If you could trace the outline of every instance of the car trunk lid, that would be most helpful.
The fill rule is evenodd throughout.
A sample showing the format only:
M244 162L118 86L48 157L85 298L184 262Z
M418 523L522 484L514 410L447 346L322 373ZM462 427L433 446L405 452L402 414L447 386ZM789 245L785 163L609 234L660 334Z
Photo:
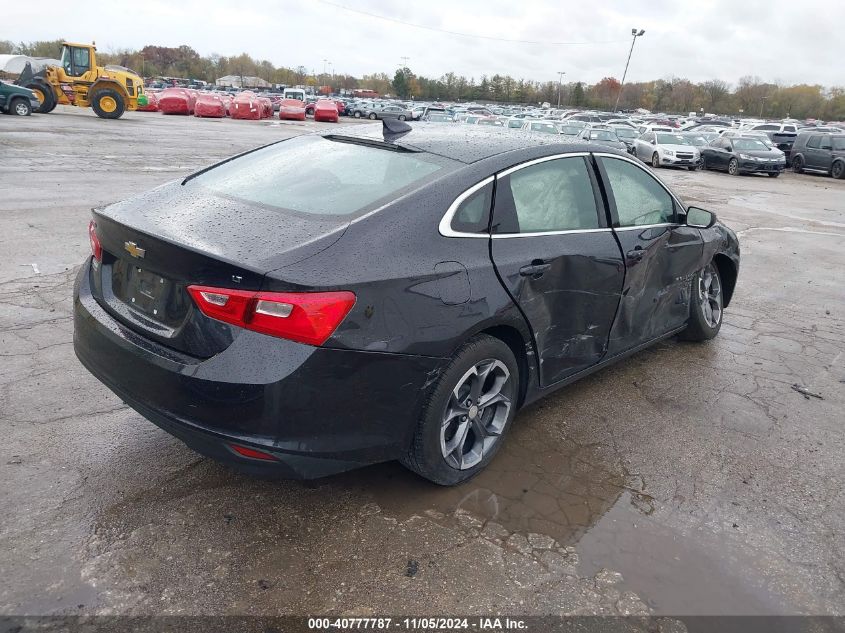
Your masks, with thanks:
M240 332L239 328L205 317L195 306L186 288L192 284L259 291L266 272L288 265L321 250L338 239L348 224L344 222L318 221L275 213L257 206L194 193L187 195L179 184L165 186L151 192L94 212L96 232L103 249L102 263L94 270L96 294L101 305L126 326L163 344L196 357L207 358L224 350Z

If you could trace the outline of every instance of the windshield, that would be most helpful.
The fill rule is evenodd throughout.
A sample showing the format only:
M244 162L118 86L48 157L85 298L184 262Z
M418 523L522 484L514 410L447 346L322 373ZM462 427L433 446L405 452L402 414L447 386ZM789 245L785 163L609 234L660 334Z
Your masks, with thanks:
M319 137L303 136L263 148L209 170L190 180L186 186L198 186L232 199L303 213L321 215L352 215L374 206L378 201L395 199L399 191L443 171L452 161L425 154L409 153L371 147L349 142L338 142Z
M658 144L673 145L691 145L688 139L680 135L660 133L656 135Z
M617 141L618 139L614 133L608 130L592 130L589 134L590 140L613 141Z
M765 151L768 150L767 146L760 140L753 139L733 138L733 145L735 149L740 150Z
M639 135L637 131L632 128L623 127L619 127L614 129L615 133L618 138L637 138Z
M580 133L582 128L575 126L562 126L560 129L560 133L566 135L576 136Z
M553 124L549 123L530 123L530 131L549 133L557 133L557 128Z

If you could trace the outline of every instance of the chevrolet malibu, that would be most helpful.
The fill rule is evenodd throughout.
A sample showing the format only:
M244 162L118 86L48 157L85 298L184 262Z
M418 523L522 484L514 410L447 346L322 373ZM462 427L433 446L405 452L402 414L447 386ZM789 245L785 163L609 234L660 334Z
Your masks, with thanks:
M687 206L647 168L621 151L469 126L417 126L388 122L383 133L348 131L302 136L254 150L95 212L88 228L92 253L80 269L74 291L74 347L83 365L134 409L199 452L253 472L293 477L317 477L380 461L397 460L437 484L456 485L481 471L496 456L519 408L669 336L702 342L717 336L736 284L739 261L737 237L708 211Z

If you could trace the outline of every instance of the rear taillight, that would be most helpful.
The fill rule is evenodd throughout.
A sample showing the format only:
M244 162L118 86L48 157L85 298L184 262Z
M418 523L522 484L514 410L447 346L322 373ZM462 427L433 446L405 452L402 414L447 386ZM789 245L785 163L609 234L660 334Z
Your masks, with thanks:
M329 338L353 307L356 299L352 292L342 291L304 293L272 292L260 292L202 286L189 286L188 290L198 307L206 316L250 330L311 345L320 346Z
M243 457L267 461L278 461L274 455L255 449L235 444L229 444L229 446L234 452Z
M102 262L102 246L96 233L96 224L94 220L90 220L88 229L90 245L93 258L98 262Z

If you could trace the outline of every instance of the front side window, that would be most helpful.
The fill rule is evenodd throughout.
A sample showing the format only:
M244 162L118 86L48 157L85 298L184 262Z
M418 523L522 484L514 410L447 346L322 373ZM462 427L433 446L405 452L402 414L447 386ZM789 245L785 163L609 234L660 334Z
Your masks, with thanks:
M807 147L810 148L818 148L820 147L820 143L821 137L819 136L811 136L807 143Z
M670 223L674 221L675 213L673 198L657 180L643 169L625 160L602 157L600 159L607 176L615 203L620 227Z
M579 156L541 162L518 170L500 179L497 189L494 217L494 232L499 233L532 233L573 230L599 229L598 211L587 164L584 158Z

